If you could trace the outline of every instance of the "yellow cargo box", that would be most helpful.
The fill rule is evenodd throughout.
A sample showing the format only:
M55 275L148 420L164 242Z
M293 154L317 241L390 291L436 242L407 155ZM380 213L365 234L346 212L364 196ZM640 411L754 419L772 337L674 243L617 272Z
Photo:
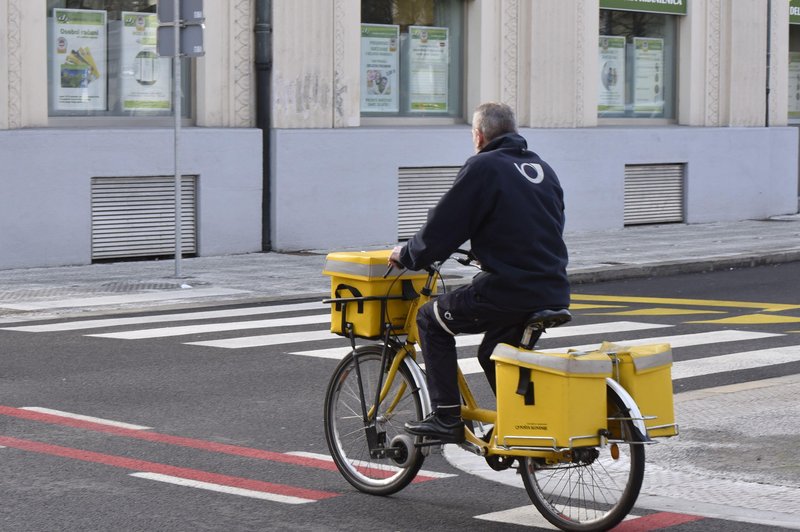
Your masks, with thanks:
M611 376L612 364L609 357L599 352L580 354L558 354L529 351L500 343L490 358L496 362L497 414L494 445L503 448L539 448L556 449L600 445L600 431L607 428L606 378Z
M670 344L654 344L635 346L627 346L604 342L600 348L601 352L609 354L615 353L618 360L618 380L633 398L644 418L649 437L664 437L678 435L678 428L675 423L672 378L671 380L672 353Z
M366 338L377 338L383 336L383 323L391 323L395 334L406 334L405 322L409 307L413 299L412 294L421 292L427 278L427 273L423 271L407 271L398 276L398 270L394 270L384 279L391 250L363 252L335 252L327 255L323 273L331 277L331 299L352 300L332 303L331 332L338 334L346 334L345 323L352 323L355 336Z

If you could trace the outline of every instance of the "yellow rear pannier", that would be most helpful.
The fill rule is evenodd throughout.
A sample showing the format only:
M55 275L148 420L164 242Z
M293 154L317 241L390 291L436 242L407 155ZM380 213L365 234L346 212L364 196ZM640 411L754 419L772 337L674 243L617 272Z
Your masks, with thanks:
M546 353L515 348L501 343L495 349L491 357L496 363L497 413L494 445L504 448L530 448L553 449L600 445L600 432L607 428L606 378L612 375L612 364L609 357L598 352L580 354L572 353Z
M396 270L384 278L391 250L380 251L336 252L327 255L323 273L331 277L331 298L340 301L332 303L331 328L332 333L347 335L347 323L352 324L354 335L363 338L377 338L382 336L384 323L391 323L393 331L397 334L406 334L405 323L410 304L425 284L427 273L423 271L407 271L398 277Z
M615 356L618 360L618 380L633 398L645 420L645 424L649 437L664 437L678 435L678 428L675 422L673 398L673 388L671 376L672 356L671 346L665 343L634 346L627 346L604 342L600 347L600 352Z

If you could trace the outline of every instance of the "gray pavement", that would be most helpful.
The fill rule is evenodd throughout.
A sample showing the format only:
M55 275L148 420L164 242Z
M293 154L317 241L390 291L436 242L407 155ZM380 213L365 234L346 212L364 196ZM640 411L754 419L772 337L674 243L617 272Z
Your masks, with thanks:
M327 250L312 250L301 253L260 253L181 259L181 278L176 277L175 259L109 263L61 267L0 270L0 320L32 319L77 314L183 306L322 296L329 290L329 278L321 274ZM632 227L612 231L568 233L566 238L570 253L569 275L574 283L757 265L800 260L800 215L796 214L760 220L701 224L674 224ZM444 270L453 285L468 281L475 272L450 260ZM333 242L330 250L338 250Z
M648 481L638 503L644 507L800 529L800 474L794 454L800 442L796 429L800 415L797 401L800 374L780 378L676 395L676 414L682 429L681 436L653 450L648 457ZM265 253L185 259L181 260L182 278L175 277L175 260L108 263L82 266L24 269L0 271L0 324L39 319L185 307L328 296L329 279L321 274L327 250L313 250L302 253ZM680 224L632 227L614 231L569 233L565 236L572 256L568 272L575 283L800 261L800 214L758 220L690 225ZM468 281L476 270L453 263L444 268L451 285ZM479 475L482 459L460 464L458 458L448 457L456 466ZM775 423L774 405L782 405L782 422Z

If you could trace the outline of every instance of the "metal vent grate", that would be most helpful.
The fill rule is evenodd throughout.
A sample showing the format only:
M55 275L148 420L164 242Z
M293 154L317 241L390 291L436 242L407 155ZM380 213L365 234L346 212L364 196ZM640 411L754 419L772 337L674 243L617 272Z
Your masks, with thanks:
M146 256L175 255L175 210L174 177L97 177L92 179L91 188L92 234L92 259L127 258ZM196 176L183 176L181 186L181 245L183 254L196 254Z
M409 238L423 225L427 218L428 211L435 206L440 198L452 185L461 167L457 166L442 166L438 167L407 167L398 169L399 181L398 202L398 240L405 240Z
M680 222L684 222L684 198L685 164L660 164L656 165L625 165L624 202L624 225L637 225Z

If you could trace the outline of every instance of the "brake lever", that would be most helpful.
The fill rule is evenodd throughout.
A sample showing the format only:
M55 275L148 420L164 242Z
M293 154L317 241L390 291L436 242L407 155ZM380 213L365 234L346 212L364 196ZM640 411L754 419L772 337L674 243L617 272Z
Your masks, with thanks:
M457 262L465 266L470 266L476 259L474 255L472 254L471 250L466 250L459 248L454 252L464 255L463 257L453 257Z

